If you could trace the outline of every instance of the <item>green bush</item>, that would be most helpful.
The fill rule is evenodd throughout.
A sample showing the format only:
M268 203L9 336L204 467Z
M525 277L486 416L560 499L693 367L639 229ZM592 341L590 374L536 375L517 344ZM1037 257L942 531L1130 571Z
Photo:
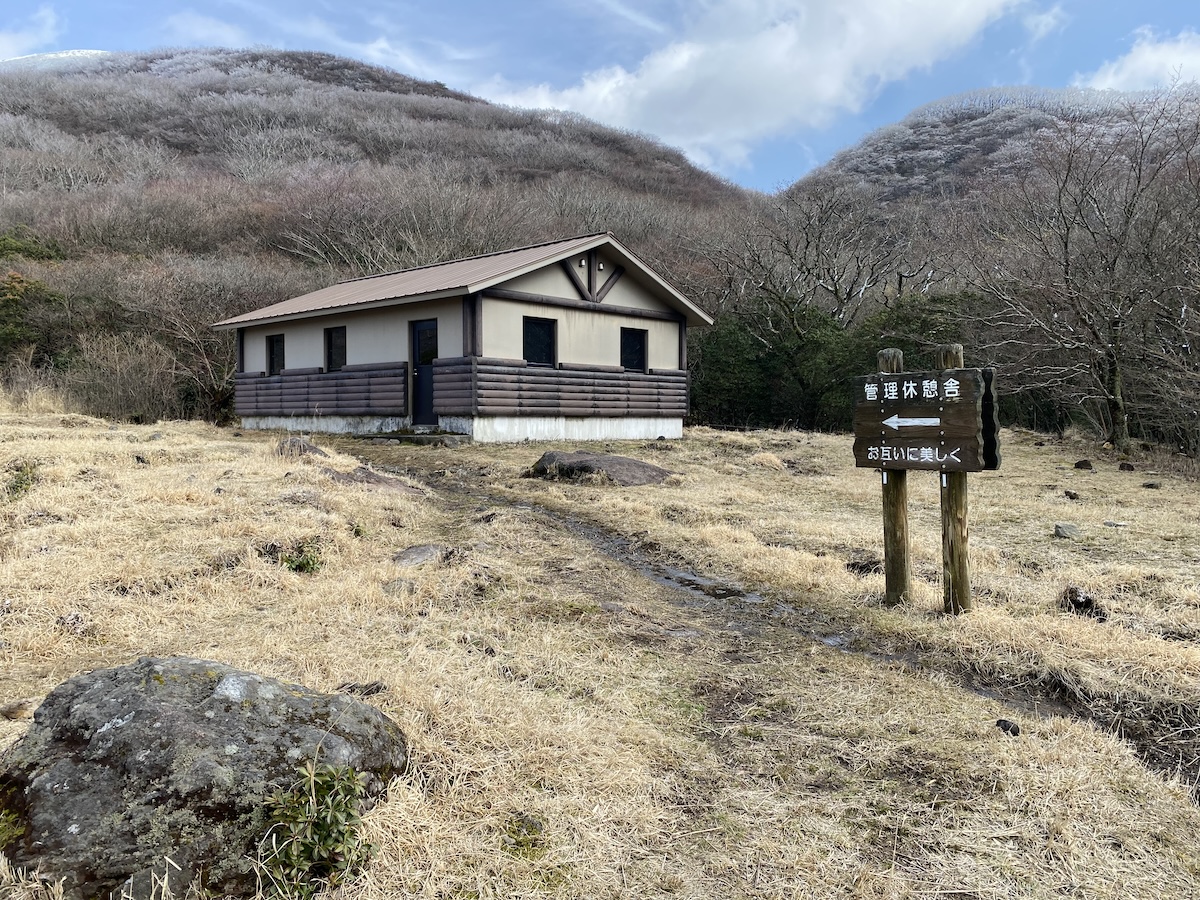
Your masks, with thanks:
M312 540L302 542L293 549L285 552L280 557L280 561L284 567L291 571L302 574L312 574L318 572L324 563L321 556L319 542Z
M13 501L28 493L36 483L38 479L36 464L28 461L19 461L10 465L8 478L4 486L5 495L8 500Z
M272 822L260 849L259 871L277 896L307 900L323 890L341 884L369 860L373 848L360 837L361 811L366 791L366 776L346 766L318 765L311 761L298 768L299 778L291 789L277 793L268 802Z
M0 258L19 256L33 260L58 260L65 259L65 254L55 241L44 241L36 237L28 228L19 226L0 235Z

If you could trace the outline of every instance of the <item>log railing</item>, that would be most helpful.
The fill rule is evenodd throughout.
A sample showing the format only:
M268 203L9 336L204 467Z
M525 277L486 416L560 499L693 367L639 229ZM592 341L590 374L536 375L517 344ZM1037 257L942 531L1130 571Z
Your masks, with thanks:
M402 416L408 413L407 393L408 367L406 362L382 363L344 366L340 371L327 373L319 369L286 369L279 375L270 376L263 373L237 373L235 380L235 406L239 416L358 415Z
M588 417L685 417L688 411L688 376L686 371L653 369L649 373L629 372L619 367L569 365L563 364L557 368L528 365L524 360L464 357L434 360L434 411L440 415L473 415L496 416L526 415Z

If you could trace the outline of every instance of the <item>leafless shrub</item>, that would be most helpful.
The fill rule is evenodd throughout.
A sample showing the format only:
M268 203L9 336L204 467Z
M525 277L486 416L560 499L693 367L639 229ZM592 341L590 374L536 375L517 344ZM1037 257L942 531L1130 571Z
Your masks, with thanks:
M88 414L116 419L148 422L178 417L179 405L176 384L178 367L174 355L158 341L146 334L80 336L77 361L66 374L66 387L73 402Z

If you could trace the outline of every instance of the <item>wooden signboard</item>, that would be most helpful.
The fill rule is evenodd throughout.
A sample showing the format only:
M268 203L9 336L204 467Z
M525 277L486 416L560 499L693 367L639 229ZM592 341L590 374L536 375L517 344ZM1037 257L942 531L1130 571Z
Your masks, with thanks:
M856 466L888 470L926 470L942 472L972 472L999 468L998 427L992 370L960 368L926 372L877 373L855 379L856 400L854 426Z

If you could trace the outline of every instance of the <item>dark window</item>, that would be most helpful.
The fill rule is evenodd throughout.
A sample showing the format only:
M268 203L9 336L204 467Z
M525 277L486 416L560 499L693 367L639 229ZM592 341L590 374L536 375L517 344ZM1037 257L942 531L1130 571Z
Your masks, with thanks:
M648 331L641 329L621 328L621 366L627 370L642 372L647 372L647 343Z
M267 366L267 375L278 375L285 368L284 347L284 334L266 336Z
M347 363L347 349L346 326L341 326L324 329L325 353L325 371L334 372L341 370Z
M556 320L531 317L523 317L523 357L529 365L555 366L556 362Z
M430 366L438 356L438 346L437 319L417 321L412 324L413 338L414 366Z

